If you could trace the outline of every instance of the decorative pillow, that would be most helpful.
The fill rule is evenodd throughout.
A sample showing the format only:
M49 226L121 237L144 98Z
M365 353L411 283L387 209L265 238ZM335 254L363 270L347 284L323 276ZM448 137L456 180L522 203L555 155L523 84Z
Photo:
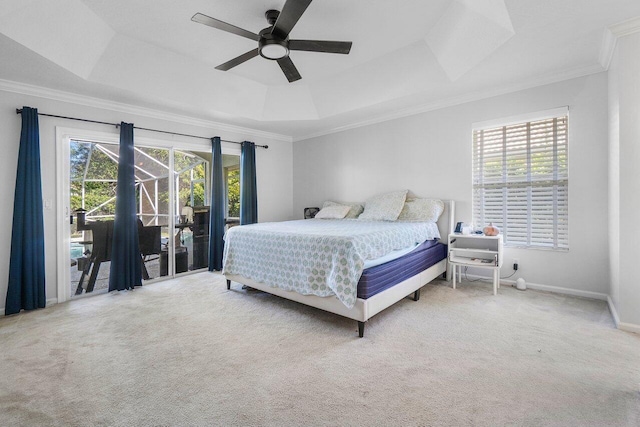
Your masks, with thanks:
M330 201L326 201L323 206L324 207L332 206L341 205L341 206L346 205L350 207L349 211L345 218L349 219L353 219L357 218L363 212L364 208L362 204L354 203L343 203Z
M324 207L316 214L315 219L342 219L346 216L350 209L350 206L344 205L336 205Z
M402 190L374 196L366 201L364 211L359 217L359 219L366 220L380 220L395 221L403 208L408 190Z
M401 212L398 218L398 221L409 221L432 222L436 222L444 210L444 204L441 200L435 199L428 199L416 198L414 199L407 199Z

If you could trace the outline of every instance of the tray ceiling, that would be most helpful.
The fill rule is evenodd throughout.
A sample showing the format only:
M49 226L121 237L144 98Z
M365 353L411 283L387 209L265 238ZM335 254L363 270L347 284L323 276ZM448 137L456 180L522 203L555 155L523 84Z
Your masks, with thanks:
M2 0L0 15L0 79L161 110L172 113L286 135L296 139L430 105L445 105L467 97L603 71L605 67L599 60L607 27L640 16L640 2L633 0L421 0L313 1L291 33L291 39L353 40L351 54L341 55L295 51L290 54L303 79L289 84L276 63L258 56L224 73L214 67L256 47L251 40L192 22L190 18L197 11L256 33L268 26L263 13L268 9L281 9L285 0L236 1L232 0L139 1L125 0L24 0L16 2Z

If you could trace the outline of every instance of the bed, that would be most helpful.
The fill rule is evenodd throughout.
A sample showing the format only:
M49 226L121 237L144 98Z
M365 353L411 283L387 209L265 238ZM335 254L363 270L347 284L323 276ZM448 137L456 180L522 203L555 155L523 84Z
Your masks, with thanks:
M439 276L448 274L446 247L442 243L434 244L433 235L437 234L444 243L448 234L453 231L454 201L444 201L444 209L437 222L432 224L395 221L363 221L356 219L332 220L317 219L256 224L230 228L225 236L223 271L229 290L233 282L346 317L358 321L359 336L364 337L365 322L379 312L412 294L414 300L418 300L421 288ZM392 250L406 247L409 240L415 240L415 247L402 256L367 268L367 260L381 260Z

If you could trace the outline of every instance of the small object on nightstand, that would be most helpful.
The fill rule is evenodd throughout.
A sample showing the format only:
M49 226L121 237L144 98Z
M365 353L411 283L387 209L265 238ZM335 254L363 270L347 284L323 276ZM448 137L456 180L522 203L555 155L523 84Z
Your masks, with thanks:
M500 232L499 228L495 226L490 222L488 226L484 227L483 231L486 236L496 236L500 234Z

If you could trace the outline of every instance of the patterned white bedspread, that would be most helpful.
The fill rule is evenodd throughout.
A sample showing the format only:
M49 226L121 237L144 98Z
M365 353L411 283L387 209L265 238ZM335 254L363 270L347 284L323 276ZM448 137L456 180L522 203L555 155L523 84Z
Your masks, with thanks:
M349 220L306 219L294 221L263 223L233 227L226 232L222 274L236 274L275 287L308 295L326 296L335 295L349 308L354 306L357 296L357 284L362 273L365 260L378 258L394 250L402 249L422 242L440 237L436 223L418 222L392 222Z

